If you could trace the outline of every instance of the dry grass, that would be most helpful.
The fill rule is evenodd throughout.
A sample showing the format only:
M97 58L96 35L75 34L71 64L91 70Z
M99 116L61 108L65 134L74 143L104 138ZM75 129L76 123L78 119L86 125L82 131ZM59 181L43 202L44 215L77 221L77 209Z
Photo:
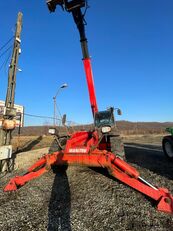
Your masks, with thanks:
M12 140L13 150L16 151L26 151L33 150L41 148L50 147L53 141L53 136L47 136L43 135L45 136L19 136L21 137L14 136ZM149 134L147 135L122 135L123 141L125 143L134 143L147 144L160 145L161 147L162 139L165 134Z
M46 147L50 147L52 142L53 142L53 137L51 136L23 136L17 137L19 136L14 136L12 140L13 150L15 151L19 150L20 151L27 151L42 148Z
M123 141L125 143L132 143L147 144L160 145L161 147L163 136L164 138L165 134L148 134L146 135L122 135Z

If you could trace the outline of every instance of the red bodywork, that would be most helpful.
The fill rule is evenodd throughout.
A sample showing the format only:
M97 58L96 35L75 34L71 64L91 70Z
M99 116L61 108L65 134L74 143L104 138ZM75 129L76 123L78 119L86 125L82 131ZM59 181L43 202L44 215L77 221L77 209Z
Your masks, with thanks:
M93 75L91 65L91 60L89 58L85 58L84 60L83 58L84 67L86 75L86 77L88 88L90 100L91 107L93 115L94 118L96 112L98 112L98 109L97 104L95 91L94 84Z
M106 168L111 175L120 181L124 183L156 201L158 210L169 213L173 213L173 196L169 193L167 189L161 188L157 188L145 181L141 178L138 171L127 163L119 158L114 154L106 150L100 150L102 149L106 149L107 144L106 141L100 145L100 139L97 131L91 132L84 131L82 132L77 132L71 135L70 139L67 140L66 146L64 150L50 154L45 155L32 166L28 170L26 174L22 176L17 176L10 180L10 181L4 189L4 191L14 191L29 181L40 176L44 173L50 170L52 165L82 165L90 167L99 167ZM83 48L83 52L84 56L83 60L86 76L90 100L93 116L94 117L98 110L96 99L93 77L92 72L91 63L87 49L87 41L85 37L84 30L84 26L83 17L80 11L79 12L75 10L73 16L82 36L81 41ZM75 15L76 11L80 14Z
M44 173L50 170L52 165L82 165L90 167L101 167L106 168L111 175L120 181L129 186L146 195L156 201L158 210L169 213L173 213L173 196L169 193L167 189L161 188L157 188L151 185L140 177L138 171L127 163L119 158L114 154L108 151L102 149L106 149L109 144L106 143L106 140L100 144L100 139L99 135L97 131L91 132L83 131L81 132L77 132L71 135L70 139L68 139L64 150L50 154L45 155L32 166L28 170L26 174L22 176L17 176L10 180L10 181L4 189L4 191L14 191L29 181L40 176ZM79 11L79 15L73 15L78 28L83 35L81 41L83 48L83 52L84 56L83 60L86 76L89 94L93 117L94 117L98 110L96 99L94 84L92 72L91 63L87 50L87 41L84 35L83 24L83 17ZM76 22L81 19L80 23Z
M105 150L101 150L97 149L98 144L99 140L96 132L92 133L83 131L85 132L78 132L72 135L68 141L64 150L50 154L45 155L32 166L28 170L26 174L22 176L17 176L10 180L10 181L4 189L4 191L14 191L29 181L40 176L44 173L50 170L52 165L82 165L92 167L100 167L107 168L108 172L114 177L125 184L148 196L157 202L157 210L169 213L173 213L173 196L169 193L167 189L161 188L151 187L141 181L141 179L137 170L124 161L117 157L112 153Z
M107 147L106 140L103 147L101 146L98 133L97 131L91 132L84 131L80 131L75 133L71 135L70 139L68 139L64 150L50 154L45 155L32 166L28 170L26 174L22 176L17 176L10 180L10 181L4 189L4 191L14 191L29 181L40 176L44 173L50 170L52 165L82 165L90 167L100 167L107 168L108 171L112 176L131 187L144 194L156 201L158 210L169 213L173 213L173 196L169 193L167 189L153 187L142 182L138 171L127 163L119 158L114 154L106 150L100 150ZM83 60L89 92L90 100L93 116L95 116L95 114L98 110L96 99L93 79L90 59L88 58Z
M70 139L68 139L64 150L50 154L45 155L32 166L28 170L26 174L22 176L17 176L10 180L10 181L4 189L4 191L14 191L29 181L40 176L44 173L50 170L52 165L82 165L90 167L101 167L106 168L112 176L131 187L146 195L156 201L158 210L169 213L173 213L173 196L169 193L167 189L154 187L142 182L138 171L124 161L119 158L114 154L106 150L100 150L107 147L106 140L103 148L100 144L99 135L97 131L91 132L84 131L80 131L75 133L71 135ZM89 93L91 106L93 115L93 117L98 110L96 99L93 79L90 58L83 59L85 69Z

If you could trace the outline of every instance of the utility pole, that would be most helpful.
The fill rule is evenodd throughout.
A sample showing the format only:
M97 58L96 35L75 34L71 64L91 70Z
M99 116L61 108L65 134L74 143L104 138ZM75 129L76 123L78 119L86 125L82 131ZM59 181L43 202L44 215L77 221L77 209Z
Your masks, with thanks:
M20 45L21 41L20 36L21 36L22 24L22 16L23 16L21 12L19 12L18 15L15 34L14 41L13 51L11 60L8 73L8 85L7 89L5 105L5 109L2 122L2 126L0 129L0 170L1 172L4 167L4 165L6 165L6 169L4 170L12 170L9 168L11 168L10 164L12 155L12 148L11 144L12 132L14 129L16 125L15 119L16 115L16 110L14 107L15 96L16 80L16 75L18 68L18 61L19 55L21 52Z

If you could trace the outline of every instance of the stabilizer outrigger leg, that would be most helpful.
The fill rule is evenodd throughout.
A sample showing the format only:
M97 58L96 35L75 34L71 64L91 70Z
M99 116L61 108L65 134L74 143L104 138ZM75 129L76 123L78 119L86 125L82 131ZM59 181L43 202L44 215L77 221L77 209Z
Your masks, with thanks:
M109 152L96 149L89 154L80 153L76 154L70 154L63 151L55 152L51 154L47 154L29 168L27 173L22 176L17 176L10 180L10 181L4 189L4 191L14 191L29 181L40 176L44 173L50 170L52 165L82 165L90 167L100 167L107 168L110 174L117 179L140 192L156 201L158 210L164 212L169 213L173 213L173 197L166 188L158 188L152 185L139 176L139 172L133 167L110 152Z
M52 155L46 154L28 169L28 171L22 176L16 176L10 180L8 184L5 186L4 191L4 192L11 191L15 191L19 188L24 185L31 180L39 177L50 170L51 169L51 165L53 165L56 160L55 158L54 160L55 155Z

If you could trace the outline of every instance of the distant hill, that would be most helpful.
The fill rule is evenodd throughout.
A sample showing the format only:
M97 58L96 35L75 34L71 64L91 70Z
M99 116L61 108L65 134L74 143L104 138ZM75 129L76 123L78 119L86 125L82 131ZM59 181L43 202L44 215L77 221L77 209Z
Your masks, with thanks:
M173 122L163 122L165 123L157 122L139 122L121 121L117 121L117 126L121 133L121 134L125 135L136 134L160 134L165 132L165 128L168 127L173 127ZM30 126L21 128L21 135L28 136L32 136L36 135L37 136L44 135L48 135L48 130L50 126L46 126L48 125L44 126ZM87 125L82 125L71 127L70 130L89 130L93 128L93 125L91 124ZM66 129L63 127L58 127L58 128L60 132L64 132ZM18 129L17 127L13 133L13 135L17 135L18 131Z
M164 123L158 122L139 122L121 121L117 121L117 126L123 135L124 134L152 134L159 133L157 134L165 133L165 129L168 127L173 127L173 122L162 122Z

